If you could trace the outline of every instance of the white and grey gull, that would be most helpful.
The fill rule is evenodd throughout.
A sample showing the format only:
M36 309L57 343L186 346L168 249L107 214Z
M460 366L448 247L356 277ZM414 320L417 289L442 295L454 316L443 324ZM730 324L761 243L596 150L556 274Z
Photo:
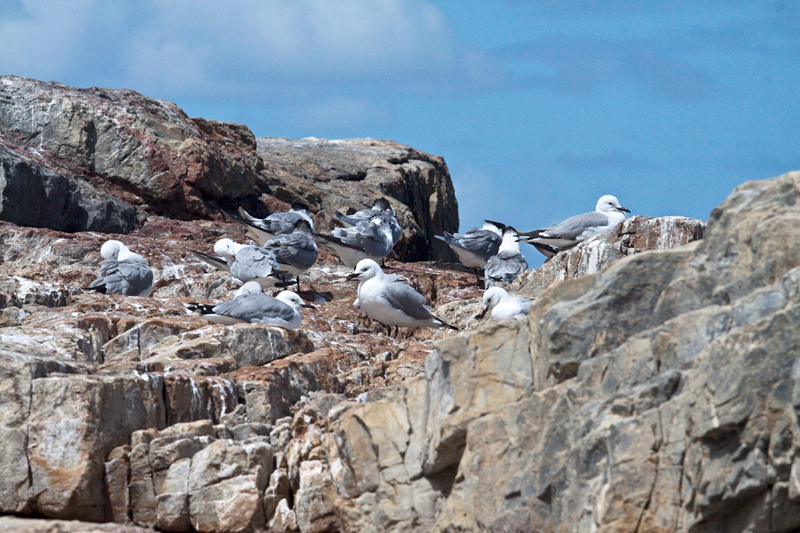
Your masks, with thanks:
M468 268L472 268L479 283L480 280L478 270L484 269L489 259L498 253L502 237L503 224L486 220L480 229L474 228L463 234L452 234L444 231L444 236L435 235L434 237L445 242L457 255L461 263Z
M630 210L621 206L617 198L611 195L604 195L597 202L595 211L573 216L559 223L526 233L519 233L519 241L531 244L547 257L551 257L560 251L570 248L585 240L608 232L625 219Z
M390 254L393 246L391 227L384 217L377 216L365 221L358 221L354 227L332 229L332 235L318 234L319 238L323 240L323 245L331 249L337 254L348 269L354 269L362 259L368 258L376 261L382 259Z
M277 326L289 329L296 329L300 327L302 320L301 308L316 308L305 302L297 293L290 291L282 291L275 297L263 294L261 287L257 282L248 282L243 286L240 294L231 300L217 304L201 304L195 303L185 304L189 310L201 313L203 317L213 322L228 325L239 323L248 323Z
M500 282L511 283L523 272L528 269L528 263L520 250L517 231L512 226L505 226L501 243L498 250L498 253L489 259L485 267L485 285L487 289Z
M304 220L308 222L313 233L314 229L314 223L311 215L309 206L301 202L294 202L291 206L290 210L286 212L276 212L264 218L258 218L251 215L241 207L238 209L239 215L228 213L233 219L247 226L248 232L254 236L255 240L262 243L279 235L288 234L294 232L296 224L299 220Z
M101 246L101 256L103 260L100 264L101 269L99 278L92 282L87 289L107 294L116 294L132 296L149 296L152 290L153 278L153 272L141 255L131 252L127 246L118 240L108 240Z
M349 227L355 226L361 221L367 222L373 218L378 217L385 219L391 230L392 238L392 246L396 245L399 241L402 235L402 229L396 218L396 213L387 199L383 198L378 198L370 209L363 209L349 215L346 215L338 211L335 212L335 217L341 222Z
M487 312L491 311L491 316L494 321L498 321L510 318L518 318L528 316L531 303L527 298L509 295L507 291L500 287L495 286L486 290L483 296L483 311L475 318L482 319Z
M367 258L359 261L353 273L348 276L348 280L359 279L357 306L371 318L389 328L391 335L391 328L395 326L395 337L399 331L399 327L425 327L459 329L432 315L430 307L426 305L425 297L410 286L399 276L395 274L385 274L375 260Z
M288 273L290 277L296 277L297 289L300 290L300 274L311 268L315 263L318 257L318 249L313 228L307 220L301 219L296 221L292 232L279 235L264 243L263 247L273 252L280 268Z
M262 288L269 288L280 284L287 273L280 268L275 255L272 251L260 246L239 244L228 238L217 240L214 246L214 255L195 250L190 250L204 261L221 270L228 271L239 283L246 283L252 281L258 282Z

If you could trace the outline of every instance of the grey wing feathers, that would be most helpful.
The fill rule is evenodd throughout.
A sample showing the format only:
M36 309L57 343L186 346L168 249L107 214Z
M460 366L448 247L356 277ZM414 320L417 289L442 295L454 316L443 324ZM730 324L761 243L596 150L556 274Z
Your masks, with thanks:
M274 253L278 263L290 265L301 270L305 270L311 267L316 261L318 254L318 250L314 238L306 234L300 232L296 232L278 236L264 244L264 247Z
M402 281L396 280L386 286L383 295L388 302L394 307L401 310L408 315L419 320L428 320L433 318L426 304L425 298L411 287Z
M351 226L355 226L360 221L368 220L368 218L358 216L360 212L353 215L345 215L337 210L335 213L335 217L339 220Z
M228 316L249 322L267 317L277 317L289 321L294 317L294 312L292 308L283 302L265 294L250 294L237 297L232 300L220 303L213 307L213 312L219 315Z
M602 213L594 212L590 212L571 217L557 224L538 230L539 236L546 237L556 237L570 239L574 239L580 236L586 229L599 226L606 226L608 223L608 217Z
M528 263L522 254L516 252L506 251L492 257L487 263L485 270L485 274L487 282L487 288L492 285L488 282L503 282L510 283L520 274L528 269Z
M263 219L259 219L247 213L241 206L238 211L241 217L240 221L265 232L276 236L290 233L294 231L294 227L297 221L304 218L293 211L274 213ZM232 217L236 219L239 217Z
M153 280L153 272L144 261L134 260L117 261L112 259L102 261L100 278L91 284L90 288L105 286L105 294L139 295L151 288Z
M488 259L497 254L502 239L498 234L488 230L480 230L463 235L455 235L454 238L456 245L473 252L482 257Z
M231 268L231 274L240 280L250 280L269 276L272 272L278 269L278 266L275 255L269 250L262 247L250 246L241 249L237 252L236 259Z

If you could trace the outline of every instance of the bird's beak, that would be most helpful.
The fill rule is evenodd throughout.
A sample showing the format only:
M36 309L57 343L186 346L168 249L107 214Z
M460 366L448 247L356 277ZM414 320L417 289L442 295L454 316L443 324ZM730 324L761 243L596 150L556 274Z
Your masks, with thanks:
M316 306L313 305L304 301L304 303L300 305L302 306L300 307L312 309L317 309Z
M354 273L352 273L346 277L346 281L351 281L358 278L360 274Z
M628 209L623 207L618 207L617 210L621 212L625 212L630 213L632 212Z
M488 310L488 307L484 307L483 311L479 314L474 317L479 320L484 318Z

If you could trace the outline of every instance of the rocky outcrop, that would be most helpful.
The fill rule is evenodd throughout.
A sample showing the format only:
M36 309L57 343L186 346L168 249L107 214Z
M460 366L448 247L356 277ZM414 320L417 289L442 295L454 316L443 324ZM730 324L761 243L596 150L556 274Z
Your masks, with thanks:
M133 91L95 88L82 89L4 75L0 81L0 126L5 184L2 218L12 222L66 230L129 231L134 227L133 207L179 218L206 216L214 210L216 203L258 197L263 180L258 177L263 165L256 152L255 138L247 127L189 118L176 105L165 101L146 98ZM21 201L34 199L35 192L52 202L61 202L61 209L41 219L28 211L20 212ZM25 187L30 180L40 184L35 190ZM77 220L68 215L79 212Z
M153 214L180 219L219 218L241 206L262 217L272 210L286 210L292 201L308 202L324 230L331 224L334 210L350 211L370 206L381 195L391 199L405 233L394 251L401 260L451 259L449 248L439 245L432 235L458 229L458 207L445 160L390 141L362 140L338 141L259 139L245 126L189 117L174 104L122 89L79 88L10 76L1 76L0 85L0 219L18 224L72 232L85 230L127 234Z
M334 477L348 499L335 503L343 531L431 530L442 531L791 531L800 528L796 465L800 459L800 429L796 415L800 337L800 255L791 243L800 241L800 172L741 186L712 214L705 240L673 250L635 254L597 273L551 286L534 301L529 319L490 325L474 333L440 342L426 362L426 377L405 384L391 396L344 412L334 429L342 472ZM416 494L423 494L427 507L416 507Z
M509 288L511 292L530 298L536 297L552 284L568 279L572 279L598 272L601 268L621 258L648 250L669 250L703 238L706 226L704 221L683 217L671 216L654 218L637 215L627 219L606 234L589 239L572 248L557 254L545 262L539 269L526 271L519 276Z

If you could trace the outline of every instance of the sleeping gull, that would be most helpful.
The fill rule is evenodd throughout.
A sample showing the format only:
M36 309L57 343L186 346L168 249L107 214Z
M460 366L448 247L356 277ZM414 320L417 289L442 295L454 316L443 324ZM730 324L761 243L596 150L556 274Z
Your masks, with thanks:
M402 235L402 230L396 218L396 213L386 198L378 198L371 209L364 209L350 215L345 215L338 211L335 212L335 217L344 224L349 227L356 226L359 221L368 221L375 217L380 217L385 219L391 230L392 238L392 246L396 245L399 241Z
M375 260L379 260L389 255L392 249L392 237L391 228L384 217L372 217L369 221L359 221L354 227L333 229L333 235L318 234L325 242L325 246L332 248L348 269L353 269L362 259L369 258Z
M122 242L115 240L108 240L101 246L101 255L104 259L100 264L101 268L100 277L90 284L87 289L107 294L117 294L133 296L150 296L153 282L153 273L143 257L130 251Z
M318 250L312 226L306 219L299 219L295 223L293 232L279 235L264 243L263 247L273 252L279 266L291 276L296 276L297 290L300 291L300 284L299 277L301 273L306 271L314 265L318 256Z
M240 244L226 238L217 241L214 246L215 255L194 250L190 250L204 261L219 269L227 271L240 283L246 283L252 281L258 282L261 287L266 288L274 287L286 273L280 269L274 253L268 249L258 246Z
M489 310L493 320L498 321L509 318L516 318L528 316L531 302L528 298L510 296L507 291L500 287L491 287L484 292L483 299L483 311L475 318L482 319Z
M231 300L217 304L186 304L187 308L193 311L198 311L207 319L213 322L228 325L246 322L265 325L279 326L288 329L298 329L302 320L301 308L315 308L314 306L303 301L297 293L290 291L282 291L275 298L262 293L260 284L253 282L248 282L242 288L241 294Z
M374 320L388 327L391 335L391 327L395 327L395 338L399 331L399 327L445 327L456 330L458 329L433 316L430 312L430 307L426 305L425 297L416 291L397 275L393 274L385 274L380 267L374 260L367 258L359 261L353 273L347 277L348 280L359 279L357 306L366 314Z
M489 259L485 267L485 285L487 289L495 284L499 282L511 283L520 274L528 268L528 263L520 251L519 243L517 241L517 232L513 227L507 226L504 230L502 240L497 254Z
M486 220L481 229L474 228L463 234L453 234L445 232L444 236L435 235L434 237L447 243L456 254L463 265L474 270L477 282L481 282L477 270L485 268L487 262L490 258L498 253L502 237L502 230L505 226L499 223Z
M242 208L238 208L239 216L228 213L233 219L248 226L248 232L255 235L255 240L259 242L264 242L273 238L276 236L291 233L295 231L295 226L298 220L304 220L308 222L313 233L314 225L308 205L300 202L296 202L291 205L290 211L273 213L265 218L261 219L254 217Z
M573 216L561 222L532 232L520 233L519 240L533 245L542 253L549 258L562 250L566 250L589 238L608 232L625 219L630 210L622 207L616 197L609 195L604 195L598 200L595 211Z

